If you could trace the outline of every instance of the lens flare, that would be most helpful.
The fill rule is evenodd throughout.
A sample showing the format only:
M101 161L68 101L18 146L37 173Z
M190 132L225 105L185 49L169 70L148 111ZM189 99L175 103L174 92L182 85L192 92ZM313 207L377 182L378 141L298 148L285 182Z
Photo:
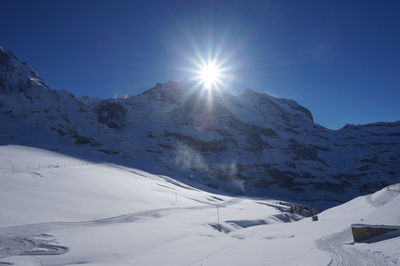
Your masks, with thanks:
M193 82L192 90L197 90L199 89L211 96L214 95L221 95L224 90L228 89L232 81L236 79L233 72L236 66L232 64L231 59L235 51L229 53L225 52L223 54L223 42L222 42L213 46L211 44L207 49L199 50L197 43L192 43L193 47L185 56L192 66L181 69L188 72L192 75L187 79Z
M209 90L216 87L216 86L220 81L221 71L215 63L216 62L208 62L207 64L202 66L200 70L200 78L203 83L204 87Z

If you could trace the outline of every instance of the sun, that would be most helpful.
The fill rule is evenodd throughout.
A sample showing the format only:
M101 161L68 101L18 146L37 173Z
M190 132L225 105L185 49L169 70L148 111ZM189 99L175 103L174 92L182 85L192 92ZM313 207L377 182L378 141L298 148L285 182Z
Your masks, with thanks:
M203 65L200 69L200 78L205 88L210 90L211 89L215 87L220 81L221 74L221 70L219 68L216 63L211 61Z
M193 83L193 89L200 89L205 92L207 92L211 95L215 93L219 93L228 88L229 84L234 78L232 74L233 66L228 62L230 57L227 56L223 57L220 56L221 51L214 54L210 50L206 56L205 56L198 51L196 51L194 56L187 56L188 61L192 64L192 67L182 69L188 72L193 75L189 78Z

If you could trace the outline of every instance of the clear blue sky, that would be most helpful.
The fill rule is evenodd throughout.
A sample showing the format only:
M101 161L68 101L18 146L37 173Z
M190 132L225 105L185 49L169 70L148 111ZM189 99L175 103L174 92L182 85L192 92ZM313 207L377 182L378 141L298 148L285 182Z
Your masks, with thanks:
M328 128L337 129L348 123L362 124L380 121L400 121L400 1L189 1L88 1L33 1L1 0L0 5L0 45L8 49L36 70L52 89L65 89L79 96L86 95L105 98L127 94L136 94L152 87L158 82L188 78L192 75L186 69L192 66L188 59L195 56L195 45L203 55L210 49L222 47L221 56L229 56L226 66L231 68L230 73L234 78L227 83L227 88L234 93L250 88L282 97L294 99L312 111L315 121Z

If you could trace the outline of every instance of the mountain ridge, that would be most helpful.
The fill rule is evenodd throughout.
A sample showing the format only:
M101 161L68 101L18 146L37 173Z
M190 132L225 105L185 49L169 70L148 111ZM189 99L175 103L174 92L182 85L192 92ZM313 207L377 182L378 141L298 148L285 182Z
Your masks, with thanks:
M275 97L248 88L238 95L195 89L189 81L159 83L154 87L138 95L115 99L76 98L70 92L51 90L38 74L5 49L0 48L0 121L7 126L2 128L1 135L6 136L1 142L5 144L29 137L25 133L28 129L37 143L48 141L59 149L71 145L112 158L121 158L160 173L169 174L173 172L183 180L191 180L225 191L258 195L281 194L293 199L310 201L317 200L332 205L338 200L345 201L361 194L373 192L396 181L400 156L400 122L381 122L364 125L347 125L338 130L331 130L314 123L311 112L293 100Z

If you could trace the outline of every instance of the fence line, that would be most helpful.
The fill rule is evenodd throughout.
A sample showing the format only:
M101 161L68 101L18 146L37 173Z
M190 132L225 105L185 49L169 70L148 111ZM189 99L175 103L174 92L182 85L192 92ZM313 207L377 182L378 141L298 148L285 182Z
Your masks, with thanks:
M96 162L59 162L57 163L40 163L36 164L22 163L12 163L10 167L10 172L6 171L2 174L11 173L12 175L16 174L21 173L27 173L36 171L40 171L46 169L65 168L69 168L81 166L86 166L100 164Z

